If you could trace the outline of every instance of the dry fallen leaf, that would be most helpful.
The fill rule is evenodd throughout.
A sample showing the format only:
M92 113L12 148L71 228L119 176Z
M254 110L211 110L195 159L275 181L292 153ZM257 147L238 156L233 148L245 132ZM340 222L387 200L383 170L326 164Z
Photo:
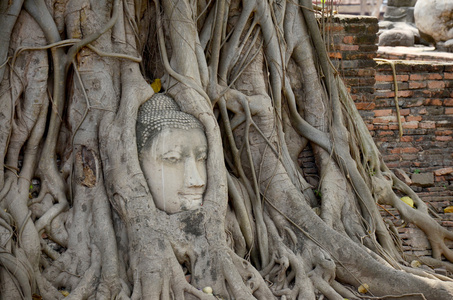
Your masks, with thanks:
M453 213L453 206L449 206L444 209L444 213Z
M156 94L157 93L161 90L161 80L162 79L158 78L151 83L151 86Z
M367 293L369 288L368 284L365 283L363 284L360 286L359 285L358 291L363 294Z
M413 268L417 268L421 266L421 263L419 261L415 260L414 260L412 262L411 260L411 265Z
M407 196L405 196L399 199L401 200L413 208L414 207L414 203L413 199Z

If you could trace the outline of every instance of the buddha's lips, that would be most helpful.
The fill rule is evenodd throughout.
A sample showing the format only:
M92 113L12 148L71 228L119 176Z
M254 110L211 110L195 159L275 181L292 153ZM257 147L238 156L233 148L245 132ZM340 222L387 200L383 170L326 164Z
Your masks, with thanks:
M180 198L184 198L193 200L197 200L202 199L203 196L203 192L179 192L178 195Z

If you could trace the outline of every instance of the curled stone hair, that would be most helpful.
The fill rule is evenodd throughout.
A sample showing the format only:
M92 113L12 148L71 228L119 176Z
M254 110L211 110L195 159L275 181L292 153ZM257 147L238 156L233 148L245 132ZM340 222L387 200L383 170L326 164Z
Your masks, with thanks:
M136 126L136 134L138 153L141 153L142 149L159 133L165 128L186 129L184 130L195 129L205 130L203 126L198 119L191 115L181 111L177 103L171 98L163 94L155 94L140 107L139 109Z

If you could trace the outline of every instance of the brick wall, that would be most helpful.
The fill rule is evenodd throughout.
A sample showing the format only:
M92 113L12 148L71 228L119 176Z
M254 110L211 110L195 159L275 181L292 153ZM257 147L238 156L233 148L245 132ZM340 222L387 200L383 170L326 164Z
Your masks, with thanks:
M376 77L376 105L371 114L364 115L364 119L369 125L370 131L389 168L399 168L405 171L410 178L409 184L428 205L432 211L432 215L444 226L453 229L453 214L444 214L442 209L453 204L453 63L397 61L395 65L398 88L398 101L403 131L403 137L399 136L395 104L395 96L392 70L389 64L382 62L378 62ZM419 230L413 226L398 229L403 239L403 249L407 252L417 255L430 255L431 251L428 243ZM398 211L387 206L388 212L381 212L384 216L398 223Z
M378 52L376 47L377 19L370 17L355 17L337 16L329 26L330 34L327 39L331 58L350 91L360 113L390 169L399 170L407 175L406 181L428 205L432 216L442 225L453 230L453 213L444 214L442 209L453 204L453 61L441 55L438 62L421 60L437 58L436 52L428 55L406 54ZM397 226L403 240L403 248L406 253L418 255L431 255L430 245L420 230L413 225L404 226L399 218L398 211L390 207L386 207L380 211L384 217L393 221ZM392 69L388 63L374 60L378 56L382 58L401 59L394 61L398 88L398 100L403 134L400 138L395 103L395 89ZM307 164L309 158L304 158ZM417 60L403 60L409 58Z
M326 28L328 35L327 39L329 42L328 48L330 57L334 65L344 79L351 93L354 100L364 104L364 106L373 105L375 98L375 87L376 63L373 59L376 57L376 53L378 49L377 42L378 23L376 18L364 16L355 16L337 15L332 18L331 23L327 23Z
M453 62L453 53L443 52L439 52L433 51L434 47L418 47L416 52L408 52L406 47L400 47L382 46L378 48L377 57L386 59L395 60L403 60L420 61L433 62L431 61L440 62Z
M453 162L453 62L442 62L405 60L393 61L395 63L401 121L403 129L403 135L400 139L396 114L393 72L389 63L373 60L377 57L386 57L385 53L379 52L376 45L378 26L377 19L372 17L336 15L326 26L329 54L333 63L344 80L363 118L390 168L401 168L409 174L434 173L434 186L417 184L412 186L423 197L432 197L432 193L453 195L441 189L449 191L453 183L452 174ZM429 57L436 57L436 53L431 53ZM418 58L415 53L412 58Z
M404 61L399 61L395 63L398 91L398 101L403 131L403 136L399 137L396 111L393 73L389 64L384 62L378 62L376 77L376 95L375 106L372 113L364 116L364 120L369 124L369 128L379 148L383 151L385 160L390 168L402 168L410 173L419 172L435 172L435 182L453 181L452 174L441 174L448 171L442 169L449 168L453 169L453 63L427 63ZM416 189L421 192L425 189Z

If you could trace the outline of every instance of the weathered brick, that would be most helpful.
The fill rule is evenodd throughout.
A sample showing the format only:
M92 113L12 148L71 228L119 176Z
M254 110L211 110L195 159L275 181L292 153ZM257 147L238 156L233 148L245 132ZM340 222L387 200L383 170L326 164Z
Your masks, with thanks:
M397 162L390 162L386 163L387 167L391 169L395 168L399 166L399 163Z
M427 83L423 81L410 81L409 84L409 89L416 89L425 88L427 85Z
M356 102L355 104L357 109L362 110L373 110L375 107L377 105L373 102Z
M393 98L395 95L394 91L388 90L377 90L376 93L376 97L379 98ZM421 102L420 105L422 104Z
M439 73L429 73L428 75L427 73L426 79L431 80L441 80L443 79L441 74Z
M429 106L425 108L427 109L428 114L433 115L440 115L444 114L444 110L445 110L443 106Z
M394 75L387 75L377 74L375 77L377 82L392 82L394 81L393 76Z
M411 97L413 94L413 92L408 90L401 90L399 91L398 92L398 97Z
M441 106L443 105L443 101L440 99L435 99L427 98L426 100L425 98L424 104L426 105Z
M441 224L442 226L449 227L453 227L453 221L442 221Z
M448 99L444 100L444 105L447 106L453 106L453 99Z
M444 80L445 84L445 88L448 89L449 89L453 88L453 80Z
M374 113L375 117L378 117L391 115L393 110L391 109L384 109L380 110L374 110Z
M377 61L377 63L376 67L378 71L378 73L387 73L392 74L392 70L391 65L385 62Z
M358 49L354 51L344 51L342 54L342 59L347 60L352 60L356 59L365 60L371 60L377 56L373 53L369 53L357 51Z
M417 121L409 121L411 122L406 122L402 123L402 127L405 129L414 129L418 128L418 126L419 122Z
M379 131L378 134L380 136L391 136L395 135L394 131Z
M398 85L398 89L401 90L409 90L409 82L399 82Z
M420 151L417 148L413 147L405 147L403 148L395 148L390 150L390 153L396 154L399 153L416 153Z
M377 56L376 51L377 53L378 47L375 42L372 44L359 44L359 50L357 51L366 52L370 52L374 53L375 56Z
M453 131L451 130L437 130L439 131L435 131L435 135L438 136L448 136L453 134Z
M445 108L445 114L449 114L447 115L453 114L453 108L449 107L447 108Z
M348 33L360 33L367 29L364 27L366 26L355 26L357 25L352 26L348 24L345 24L344 30Z
M437 65L432 63L428 63L418 64L417 63L412 65L412 72L415 73L427 73L425 72L434 73L440 73L444 71L444 65L440 64Z
M394 90L394 84L391 82L376 82L375 87L378 90Z
M435 179L436 182L440 182L445 181L445 176L436 176Z
M434 174L432 173L423 173L417 174L417 173L411 175L411 179L414 185L423 187L432 186L434 185Z
M396 63L395 66L396 72L399 74L403 73L407 73L410 74L412 70L412 66L409 64L400 63Z
M376 70L374 69L361 69L356 72L358 72L357 75L360 76L370 76L374 77L376 73Z
M446 168L442 168L434 171L434 174L437 176L445 175L448 174L453 173L453 167L448 167Z
M339 46L339 50L344 51L357 51L359 47L358 45L354 45L340 44Z
M451 136L436 136L435 140L436 139L438 141L449 141L453 140L453 137Z
M347 81L350 85L369 86L374 86L375 82L375 79L372 77L351 77L347 79ZM352 80L351 84L350 81L350 80Z
M418 107L423 105L423 99L412 98L410 99L406 99L404 105L406 107Z
M384 162L385 161L396 161L400 159L400 156L396 154L390 154L386 155L383 155Z
M373 87L367 87L353 86L355 87L351 87L351 92L354 93L365 93L363 94L373 93L375 92L375 88Z
M416 107L411 109L411 113L416 114L422 115L427 114L427 111L425 107L420 107L422 108Z
M419 125L420 128L425 128L429 129L436 128L436 126L435 122L431 121L427 121L423 122L420 122Z
M355 36L345 36L343 39L343 43L348 44L353 44L355 40L354 37Z
M382 117L378 117L373 119L373 124L386 124L390 122L395 122L397 121L397 117L395 116L384 116Z
M402 135L404 136L400 137L400 141L403 142L411 142L413 141L413 137L411 136L406 136Z
M367 32L376 36L377 39L377 35L376 34L379 30L379 26L377 22L374 22L376 23L368 24L367 28ZM375 45L377 42L376 40Z
M413 116L411 115L406 117L406 121L410 122L411 121L421 121L422 119L422 117L420 116Z
M444 79L453 79L453 73L444 73Z
M376 35L370 34L366 33L368 32L364 32L361 34L355 35L354 38L354 44L362 45L365 44L369 44L374 45L376 44L378 39L377 39Z
M444 88L446 89L439 89L431 90L431 98L449 98L450 89Z
M433 91L429 89L425 89L421 90L413 90L413 97L416 98L427 98L432 97Z
M426 79L422 76L424 75L418 74L411 74L410 76L410 80L413 81L419 81L424 80Z
M394 76L392 75L383 75L377 74L376 77L376 81L394 81ZM398 83L399 82L408 81L409 79L409 75L399 75L397 74L396 78Z
M428 88L433 89L441 89L445 88L445 82L441 81L428 81L427 84Z
M410 113L410 109L400 109L400 115L403 116L408 116Z
M326 30L327 29L331 32L340 32L344 31L344 27L340 25L336 24L334 24L327 26Z
M359 68L359 61L355 60L353 61L341 61L341 68L347 69L352 68Z
M330 58L333 59L341 59L342 57L342 53L340 52L330 52L329 55Z
M388 125L380 124L374 124L375 130L389 130L389 126Z

